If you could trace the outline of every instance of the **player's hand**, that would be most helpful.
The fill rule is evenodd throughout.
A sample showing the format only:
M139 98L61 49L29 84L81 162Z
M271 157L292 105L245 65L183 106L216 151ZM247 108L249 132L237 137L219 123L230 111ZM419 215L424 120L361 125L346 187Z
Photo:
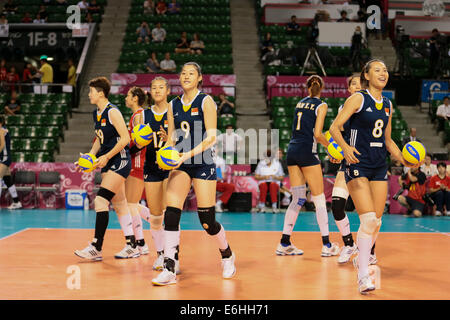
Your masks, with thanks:
M191 158L186 154L188 153L179 153L180 157L179 162L178 160L177 166L172 170L174 170L180 167L182 163L184 163L187 159Z
M404 160L403 157L400 160L400 161L405 167L414 168L418 168L422 165L424 161L420 162L416 164L412 164Z
M94 163L94 168L102 168L106 166L109 160L106 156L107 155L103 155L96 159L95 165Z
M167 133L161 125L160 127L160 131L157 132L157 134L162 141L167 141L168 137Z
M357 155L361 155L355 147L350 146L346 146L342 148L344 153L344 157L346 161L350 164L360 163L359 162L359 161L355 154L356 153Z
M338 160L334 158L329 154L328 153L329 160L331 163L338 164L342 162L342 160Z
M79 161L75 161L74 164L76 167L76 172L79 172L80 173L84 171L79 167L78 162ZM84 153L80 153L80 158L83 154Z

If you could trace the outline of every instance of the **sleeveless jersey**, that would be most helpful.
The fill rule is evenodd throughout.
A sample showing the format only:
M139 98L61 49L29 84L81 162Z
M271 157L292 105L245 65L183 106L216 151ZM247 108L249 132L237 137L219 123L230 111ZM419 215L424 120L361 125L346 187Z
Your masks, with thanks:
M120 112L115 105L108 102L108 104L102 113L98 114L97 110L93 110L93 117L94 121L95 133L100 142L100 149L97 155L99 157L107 153L115 147L116 143L120 140L120 136L115 128L112 124L109 117L109 112L114 108ZM127 158L129 154L129 149L127 145L124 149L122 149L118 155L123 159Z
M187 152L193 149L202 142L206 135L206 130L204 121L203 104L207 95L201 92L199 92L189 105L185 104L183 100L183 96L178 96L171 101L172 108L177 139L176 147L179 152ZM202 154L198 154L194 159L188 159L184 164L208 164L213 163L213 152L212 148L207 149ZM198 160L201 155L201 161Z
M348 129L349 138L349 144L357 149L362 155L355 155L359 160L359 166L369 168L376 168L384 166L386 163L387 151L385 143L385 130L389 120L389 116L391 112L391 103L389 99L384 97L379 101L375 100L367 90L362 90L358 92L363 96L363 101L359 109L350 117Z
M341 133L345 141L348 143L349 134L349 130L350 122L349 119L345 124L344 122L343 129L344 129ZM338 110L339 113L343 108L344 105L341 105Z
M156 134L160 129L161 125L167 133L168 129L167 112L161 113L156 113L154 110L154 106L150 107L152 108L145 109L143 113L144 117L144 123L149 124L153 132L153 140L146 148L145 158L145 162L146 166L153 166L153 165L157 166L156 161L156 152L166 143Z
M145 147L138 152L134 154L131 155L132 164L132 168L139 169L137 168L142 169L144 165L145 157ZM141 114L143 115L144 110L143 108L139 108L131 117L129 122L128 129L131 139L131 133L134 127L133 122L134 124L134 119L136 115ZM130 148L135 144L133 140L131 140L130 143Z
M11 155L10 148L10 136L8 131L6 127L3 127L4 131L5 129L5 134L4 139L5 137L5 145L1 152L0 153L0 162L2 163L7 162Z
M292 126L292 137L289 144L302 144L302 149L306 152L317 153L317 145L316 140L314 137L314 129L317 117L317 110L324 102L317 98L306 97L301 100L296 106L294 113L294 120Z

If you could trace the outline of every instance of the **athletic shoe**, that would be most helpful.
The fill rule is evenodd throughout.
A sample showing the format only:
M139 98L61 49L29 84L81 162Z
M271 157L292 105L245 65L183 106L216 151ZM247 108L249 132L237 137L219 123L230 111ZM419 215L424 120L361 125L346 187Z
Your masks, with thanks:
M166 269L163 269L163 270L156 278L152 279L152 284L156 286L163 286L172 284L176 284L176 274Z
M339 247L337 243L332 243L330 248L329 246L323 245L321 255L322 257L326 257L335 256L339 254Z
M355 243L354 244L353 246L346 246L342 248L340 255L338 258L338 263L340 264L347 263L350 259L353 254L357 252L357 247Z
M138 248L132 248L131 245L127 244L126 244L124 248L118 253L113 256L117 259L120 259L137 258L140 256L140 253Z
M139 249L140 255L145 255L149 254L149 249L147 244L144 244L144 246L139 246L138 244L137 248Z
M233 252L232 255L228 258L222 259L223 277L224 279L228 279L232 278L235 274L236 272L236 268L234 263L235 261L235 255Z
M446 214L446 216L450 216L450 211L447 211Z
M20 201L16 203L14 201L7 209L11 210L20 209L22 208L22 205Z
M281 256L290 255L303 255L303 251L297 248L293 245L291 244L287 246L284 246L280 243L279 243L276 250L276 254Z
M377 261L376 254L371 255L373 254L371 254L369 258L369 265L376 265L377 263Z
M436 210L435 215L436 216L441 216L442 214L440 211Z
M368 275L358 280L359 290L360 293L362 294L366 294L371 291L375 290L375 286L372 281L369 275Z
M87 260L98 261L102 260L102 255L101 251L99 251L91 244L90 243L87 247L82 250L77 250L74 252L77 256Z
M153 270L160 271L162 271L164 268L164 254L158 254L157 258L154 263L153 266Z

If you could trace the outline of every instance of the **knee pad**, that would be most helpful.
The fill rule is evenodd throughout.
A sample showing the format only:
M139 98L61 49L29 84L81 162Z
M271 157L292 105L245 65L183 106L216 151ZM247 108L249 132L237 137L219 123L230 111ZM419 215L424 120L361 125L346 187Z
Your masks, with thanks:
M130 211L126 200L121 200L123 201L117 201L112 203L113 207L119 217L120 216L125 215L130 213Z
M306 185L299 185L301 186L296 186L291 188L292 196L292 203L293 203L297 206L303 206L306 201Z
M9 188L13 185L11 176L9 175L5 176L4 175L3 179L7 188Z
M341 197L339 198L347 199L349 195L349 194L348 190L340 187L334 187L332 191L332 197Z
M377 218L375 212L370 212L360 215L360 227L358 231L358 236L362 238L372 238L373 235L381 224L381 218Z
M111 200L115 195L115 193L105 188L100 188L94 201L95 209L96 213L97 212L109 211L109 205L111 201Z
M179 231L179 226L181 215L181 209L176 208L172 207L167 207L165 212L164 215L164 229L167 231Z
M346 199L345 199L341 197L333 196L332 200L332 204L331 207L334 218L336 221L340 221L344 219L346 215L345 213Z
M202 208L198 208L198 213L200 222L205 231L210 235L215 235L220 232L221 226L216 220L215 217L215 207L213 206L214 207Z
M316 208L317 209L321 208L325 208L326 210L326 199L324 193L321 194L316 196L311 196L311 198Z
M162 228L163 223L164 219L164 214L159 216L158 216L151 214L150 215L150 223L151 229L156 230L161 230ZM181 209L180 211L180 216L181 214Z

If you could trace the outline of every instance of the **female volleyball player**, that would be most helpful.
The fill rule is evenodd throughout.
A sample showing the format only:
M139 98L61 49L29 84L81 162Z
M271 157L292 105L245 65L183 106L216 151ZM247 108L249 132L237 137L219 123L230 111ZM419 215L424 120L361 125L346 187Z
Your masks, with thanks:
M174 134L177 139L176 147L182 154L178 166L170 173L167 185L166 200L167 205L164 218L165 241L164 250L164 271L151 281L155 285L166 285L176 283L175 262L176 249L179 243L179 226L182 208L192 183L197 198L198 214L201 223L206 232L217 240L222 259L223 278L228 279L233 277L236 271L234 263L235 257L228 244L223 226L215 220L216 172L213 156L213 146L216 141L217 117L217 108L213 98L199 91L198 87L202 80L201 68L197 63L189 62L183 66L179 79L184 92L183 95L173 99L167 113L168 121L168 140L167 145L175 145Z
M149 249L144 239L142 222L140 212L141 210L145 211L146 208L140 205L139 202L141 200L144 189L144 172L145 150L133 148L134 143L131 139L130 144L131 166L131 171L125 183L125 192L128 205L132 217L133 225L133 229L136 240L136 243L141 255L145 255L149 253ZM125 101L127 107L131 109L133 112L129 122L129 133L131 138L131 133L134 127L143 123L143 106L146 101L146 94L144 90L135 86L128 91Z
M108 95L110 91L110 81L104 77L93 78L89 83L89 100L98 107L93 112L96 137L90 152L98 157L94 167L101 168L102 180L100 189L95 199L96 222L94 239L85 249L74 251L77 256L93 261L102 260L102 245L109 219L109 204L112 204L116 212L126 240L126 244L123 250L114 256L118 258L134 258L140 255L139 250L136 245L131 215L127 204L125 192L125 182L131 170L131 161L128 146L130 138L125 122L120 111L108 101Z
M408 165L404 160L401 152L391 137L392 104L387 98L382 96L382 91L387 83L389 75L386 66L383 61L375 59L367 62L361 73L361 86L368 89L357 92L347 99L342 110L338 115L330 128L330 132L333 138L343 150L346 163L345 174L348 189L360 218L360 225L357 235L357 243L359 254L357 259L359 292L363 294L376 289L370 278L368 269L369 263L370 250L376 239L381 226L381 219L385 206L387 194L387 168L386 163L387 151L404 165ZM349 144L343 137L339 129L349 120Z
M334 243L330 243L329 238L328 217L325 198L322 171L320 161L317 155L317 142L327 147L329 143L322 132L325 117L327 113L327 104L320 100L320 93L324 86L323 79L315 74L307 79L307 85L309 96L301 100L297 105L295 109L293 126L292 127L292 136L287 153L287 162L292 194L292 199L285 216L282 238L276 250L276 255L300 255L304 252L291 244L290 238L300 210L306 200L306 183L308 183L316 210L316 216L322 237L323 244L321 254L322 257L334 256L338 254L340 248Z
M11 161L10 140L10 136L8 131L5 126L5 118L2 116L0 116L0 180L3 179L14 202L7 208L11 210L18 209L22 208L22 204L19 200L17 192L15 186L12 182L11 174L10 169ZM0 186L0 197L2 191L1 184Z

